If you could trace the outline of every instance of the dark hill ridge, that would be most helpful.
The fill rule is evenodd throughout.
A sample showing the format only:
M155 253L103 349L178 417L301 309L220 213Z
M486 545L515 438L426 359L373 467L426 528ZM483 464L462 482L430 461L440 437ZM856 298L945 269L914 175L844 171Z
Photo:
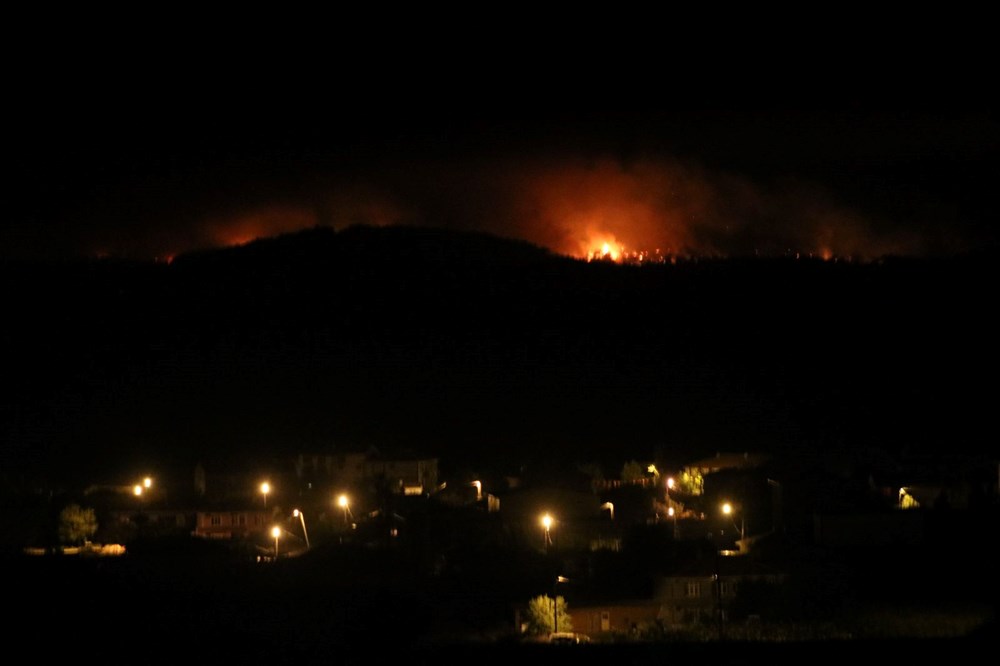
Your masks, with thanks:
M835 446L982 449L993 395L979 387L997 371L997 326L988 313L995 268L988 257L885 261L867 264L784 259L714 259L638 267L576 261L518 241L431 229L358 227L336 232L323 228L227 249L180 256L171 265L112 261L4 266L4 296L9 318L3 334L4 390L0 411L6 468L61 466L74 473L153 458L185 464L206 452L280 454L347 444L406 445L468 460L515 460L531 456L579 460L647 456L660 445L683 457L724 450Z

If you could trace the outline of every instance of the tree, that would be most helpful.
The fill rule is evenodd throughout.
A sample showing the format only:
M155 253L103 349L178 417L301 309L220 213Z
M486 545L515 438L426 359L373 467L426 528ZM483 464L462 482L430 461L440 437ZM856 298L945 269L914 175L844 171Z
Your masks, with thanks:
M623 468L621 474L621 480L626 483L634 483L640 481L645 478L645 470L641 464L635 460L631 460L623 465Z
M558 628L559 632L572 631L572 623L567 611L567 607L564 597L556 596L556 616L553 612L553 598L546 595L541 595L530 600L528 604L527 615L528 631L533 634L547 634L555 631L555 617L558 616Z
M687 469L682 471L679 477L678 482L680 492L694 496L702 495L704 491L704 479L702 474L696 469Z
M67 544L79 544L84 543L92 537L97 530L98 526L95 511L91 508L84 508L76 504L69 504L60 513L58 530L60 542Z

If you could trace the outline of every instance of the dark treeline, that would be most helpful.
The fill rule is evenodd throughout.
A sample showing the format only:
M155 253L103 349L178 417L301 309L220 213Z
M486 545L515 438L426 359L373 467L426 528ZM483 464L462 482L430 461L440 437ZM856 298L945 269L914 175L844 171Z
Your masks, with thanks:
M186 465L209 452L277 455L368 444L426 449L449 463L514 464L533 457L612 464L666 448L676 459L724 450L804 451L818 447L875 447L895 451L984 451L991 378L997 369L997 325L989 312L996 268L987 256L857 262L786 258L679 259L676 263L630 266L571 260L519 241L429 229L352 227L342 231L317 229L239 247L180 256L170 264L104 260L4 265L1 269L6 323L0 340L5 377L0 405L0 435L8 474L92 474L148 460Z

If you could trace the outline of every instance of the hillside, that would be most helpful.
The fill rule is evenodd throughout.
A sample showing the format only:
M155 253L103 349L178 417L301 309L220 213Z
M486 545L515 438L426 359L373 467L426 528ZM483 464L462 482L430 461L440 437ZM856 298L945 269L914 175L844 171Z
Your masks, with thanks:
M873 263L751 258L690 260L639 267L571 260L519 241L432 229L351 227L342 231L315 229L235 248L182 255L169 264L113 261L5 264L1 269L6 318L2 340L4 375L0 420L5 474L60 470L68 479L152 460L182 465L207 455L272 455L368 444L425 449L452 460L511 464L532 456L571 461L643 457L660 447L680 459L722 449L811 450L821 446L984 452L991 393L983 391L997 371L997 325L987 310L996 270L989 257L885 260Z

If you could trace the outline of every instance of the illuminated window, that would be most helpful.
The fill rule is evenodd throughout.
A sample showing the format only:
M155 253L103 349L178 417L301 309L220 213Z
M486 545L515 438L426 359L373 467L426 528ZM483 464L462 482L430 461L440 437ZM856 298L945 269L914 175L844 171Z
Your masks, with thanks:
M696 582L688 582L686 585L686 596L690 598L696 598L701 596L701 587L700 583Z

